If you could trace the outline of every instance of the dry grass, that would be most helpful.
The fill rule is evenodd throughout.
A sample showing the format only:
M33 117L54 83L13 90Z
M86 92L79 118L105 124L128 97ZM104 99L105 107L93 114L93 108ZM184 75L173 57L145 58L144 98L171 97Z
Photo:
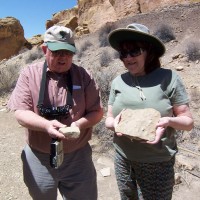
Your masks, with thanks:
M33 49L12 57L11 59L7 60L4 61L0 63L0 93L10 91L11 88L14 87L19 76L20 71L23 67L29 63L31 63L43 58L43 54L40 48L33 48Z

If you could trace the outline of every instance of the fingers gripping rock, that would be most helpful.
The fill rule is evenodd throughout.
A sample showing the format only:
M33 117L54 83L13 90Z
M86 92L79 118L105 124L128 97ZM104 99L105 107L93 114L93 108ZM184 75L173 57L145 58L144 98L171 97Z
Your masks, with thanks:
M59 131L60 132L66 136L67 137L74 138L78 138L80 135L80 129L77 127L62 127L64 128L60 128Z

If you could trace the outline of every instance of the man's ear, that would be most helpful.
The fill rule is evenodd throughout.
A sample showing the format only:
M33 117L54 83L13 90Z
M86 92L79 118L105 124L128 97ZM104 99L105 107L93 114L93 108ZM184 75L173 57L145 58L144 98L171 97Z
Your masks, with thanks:
M42 43L41 47L44 53L45 54L46 54L47 48L47 46L43 44Z

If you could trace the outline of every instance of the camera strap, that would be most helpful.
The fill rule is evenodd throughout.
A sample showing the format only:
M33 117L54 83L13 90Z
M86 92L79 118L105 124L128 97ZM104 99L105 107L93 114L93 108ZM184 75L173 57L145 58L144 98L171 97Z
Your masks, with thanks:
M43 66L43 68L42 77L40 85L40 90L39 94L38 105L37 107L43 106L44 97L46 81L47 64L46 59ZM73 94L73 88L71 75L70 70L69 70L67 74L67 87L68 91L67 92L66 104L70 106L71 109L73 105L72 92Z

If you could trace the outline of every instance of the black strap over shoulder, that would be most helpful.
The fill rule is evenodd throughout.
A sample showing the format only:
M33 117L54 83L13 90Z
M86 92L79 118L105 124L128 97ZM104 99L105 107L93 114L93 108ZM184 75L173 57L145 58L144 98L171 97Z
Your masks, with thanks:
M67 74L67 90L68 88L67 95L67 105L70 105L72 108L73 104L73 98L72 100L73 88L72 77L71 70L69 70Z
M47 66L46 59L43 66L43 68L42 77L40 85L40 90L38 102L38 106L41 105L43 105L44 95L46 80L46 76Z

